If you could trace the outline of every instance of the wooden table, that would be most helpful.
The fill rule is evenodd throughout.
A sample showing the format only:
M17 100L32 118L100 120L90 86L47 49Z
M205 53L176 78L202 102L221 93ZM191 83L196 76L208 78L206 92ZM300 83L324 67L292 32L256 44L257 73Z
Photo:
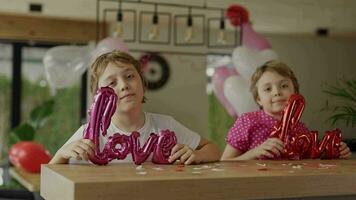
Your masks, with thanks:
M98 199L102 200L117 199L160 199L237 199L245 198L256 199L277 198L310 197L337 195L356 195L356 160L314 160L292 161L254 161L224 162L181 167L177 165L156 165L149 163L137 168L134 164L114 164L106 166L80 165L43 165L41 175L41 196L50 200L62 199L71 200L84 200Z
M21 184L27 189L31 192L39 192L40 188L40 174L30 173L24 171L18 168L12 167L9 170L9 174L16 180Z

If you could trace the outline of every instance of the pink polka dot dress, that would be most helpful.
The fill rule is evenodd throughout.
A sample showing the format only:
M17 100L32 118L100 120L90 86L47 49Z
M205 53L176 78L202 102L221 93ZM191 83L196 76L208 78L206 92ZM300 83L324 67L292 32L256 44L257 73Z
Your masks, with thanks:
M236 149L243 153L258 146L268 139L275 126L277 126L280 121L264 112L263 110L253 112L245 113L238 117L234 124L230 129L226 139L227 143ZM294 135L295 133L300 132L309 132L309 130L305 127L303 123L299 122L294 130L290 134Z

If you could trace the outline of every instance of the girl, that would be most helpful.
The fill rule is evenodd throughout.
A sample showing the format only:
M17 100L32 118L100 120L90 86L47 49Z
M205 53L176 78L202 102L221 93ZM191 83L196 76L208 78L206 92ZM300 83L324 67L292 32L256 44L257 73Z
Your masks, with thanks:
M108 86L113 89L118 97L117 108L111 120L111 123L107 131L108 136L104 137L100 134L100 146L102 146L107 142L107 138L115 133L130 135L133 131L137 131L141 134L140 139L141 145L146 141L151 133L158 133L162 130L168 129L175 132L178 144L173 147L171 153L169 160L171 163L177 160L183 164L197 164L203 162L208 162L217 161L220 155L217 146L206 139L201 137L178 122L173 118L169 116L144 112L142 109L142 104L146 100L144 96L146 83L141 72L141 67L139 62L127 53L116 51L112 51L98 57L91 66L91 74L90 85L92 94L95 94L98 88ZM57 152L50 163L64 163L80 161L81 160L88 161L88 157L94 155L95 147L92 141L82 138L85 125L82 125L77 131ZM127 156L125 160L115 160L112 162L132 162L131 156Z
M245 160L267 158L278 158L283 150L284 146L283 142L277 138L268 138L282 117L282 112L287 103L290 96L295 93L299 93L299 84L292 70L284 63L276 61L269 61L255 71L251 78L251 85L250 89L256 102L260 107L259 111L252 112L243 114L238 118L233 126L229 131L227 138L227 144L221 159L224 160ZM352 156L350 150L344 142L341 142L340 149L340 158L348 159ZM291 134L294 134L298 132L310 132L300 121Z

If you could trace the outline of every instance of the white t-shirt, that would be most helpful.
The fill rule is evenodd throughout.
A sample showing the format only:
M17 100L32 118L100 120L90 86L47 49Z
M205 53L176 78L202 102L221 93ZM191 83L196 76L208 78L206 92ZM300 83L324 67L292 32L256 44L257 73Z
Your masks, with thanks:
M150 113L145 112L145 121L144 126L137 131L140 133L140 142L141 148L149 137L150 133L154 133L159 134L163 130L169 130L175 132L177 139L177 144L184 144L188 146L193 149L197 148L199 144L201 139L200 135L190 130L170 116L166 115ZM100 134L99 138L101 151L107 141L107 138L115 133L130 135L130 132L126 132L117 127L112 123L111 123L107 130L107 134L105 137ZM80 127L74 134L61 148L62 148L69 143L83 138L83 132L87 124ZM132 155L128 154L126 158L123 160L114 159L111 163L133 162L132 159ZM78 161L74 159L70 159L69 163L88 163L83 161ZM152 152L151 154L147 161L151 161L152 157Z

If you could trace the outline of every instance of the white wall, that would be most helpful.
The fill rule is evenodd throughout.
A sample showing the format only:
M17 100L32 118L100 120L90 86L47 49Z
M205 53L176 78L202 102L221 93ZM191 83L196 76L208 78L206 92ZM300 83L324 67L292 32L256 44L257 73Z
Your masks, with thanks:
M162 89L155 91L148 91L146 96L148 100L144 108L148 111L166 114L169 114L191 129L199 133L203 136L207 136L208 126L208 99L205 91L207 80L205 73L206 60L204 56L195 56L164 54L163 55L170 64L171 75L169 81Z
M279 54L281 60L290 65L295 72L300 83L301 91L306 100L306 107L302 119L310 130L317 130L322 134L327 130L334 128L325 122L329 114L320 111L324 104L328 96L322 92L322 85L327 83L334 84L338 78L355 78L356 72L354 65L356 58L354 54L356 51L356 41L348 40L325 38L270 35L266 38L271 42L274 50ZM206 136L208 128L208 103L206 91L206 85L207 81L205 72L206 60L205 56L195 56L163 54L170 64L171 70L171 76L169 81L165 87L160 90L147 92L147 96L149 100L145 106L146 110L155 112L168 114L173 116L188 127ZM348 138L356 138L356 133L355 129L347 128L342 124L337 125L343 132L343 137Z
M281 60L289 64L295 72L300 84L301 92L304 96L306 100L306 107L302 117L303 120L311 130L318 130L323 133L326 130L330 130L335 127L329 126L325 121L329 115L324 112L320 112L320 110L325 104L326 99L328 98L326 94L322 92L323 85L328 83L335 84L338 79L345 78L356 78L356 66L355 68L356 58L355 54L356 50L356 40L336 39L315 37L311 38L280 36L269 36L267 37L274 49L279 55ZM342 129L344 138L356 138L356 129L349 128L345 128L344 124L339 124L336 126Z

